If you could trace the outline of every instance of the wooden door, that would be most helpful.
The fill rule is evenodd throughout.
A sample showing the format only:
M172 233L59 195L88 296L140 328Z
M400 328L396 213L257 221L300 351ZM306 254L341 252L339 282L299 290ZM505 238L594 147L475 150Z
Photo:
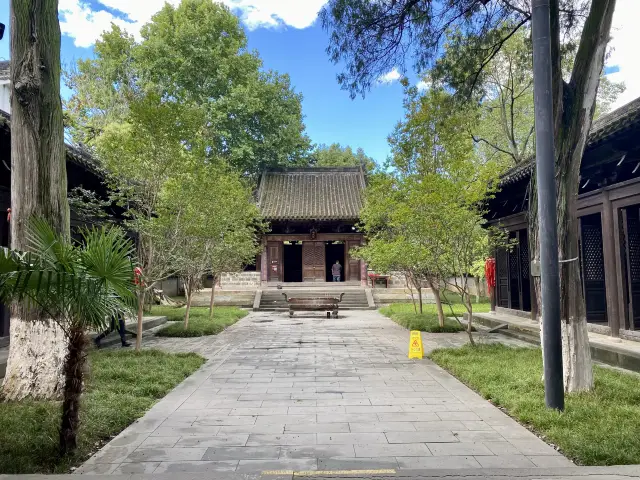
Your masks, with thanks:
M504 248L497 248L496 261L497 302L498 306L505 308L509 308L510 304L509 299L509 276L508 274L509 270L508 266L509 256L507 250Z
M346 242L346 250L345 254L346 258L346 265L345 280L350 281L360 281L361 272L360 271L361 263L360 265L360 260L352 257L349 253L352 248L359 246L361 242L358 240L351 240Z
M583 292L585 300L586 316L588 321L602 322L606 321L606 296L605 283L604 260L602 241L602 226L600 220L600 213L580 218L579 223L580 228L579 233L580 256L582 271Z
M639 329L640 325L640 215L637 206L625 208L623 215L626 216L626 228L625 232L627 264L627 271L629 291L629 323L632 330Z
M324 242L319 242L309 241L303 243L302 261L303 265L303 281L307 281L312 282L316 281L321 282L325 281L325 246Z
M282 281L283 277L282 270L282 242L267 242L268 258L268 281Z

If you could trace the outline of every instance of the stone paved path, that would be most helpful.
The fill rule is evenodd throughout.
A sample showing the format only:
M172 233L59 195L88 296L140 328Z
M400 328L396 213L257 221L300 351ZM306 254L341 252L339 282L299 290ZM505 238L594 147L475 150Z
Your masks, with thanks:
M152 340L150 346L163 346L174 351L195 350L209 358L209 362L82 466L77 473L121 474L223 471L252 473L271 470L454 469L519 467L524 468L573 466L563 456L430 361L407 359L408 332L375 311L348 311L335 321L316 315L298 315L292 319L282 313L253 313L216 337L178 341ZM452 345L465 340L459 335L449 335ZM424 334L427 347L436 345L429 334Z

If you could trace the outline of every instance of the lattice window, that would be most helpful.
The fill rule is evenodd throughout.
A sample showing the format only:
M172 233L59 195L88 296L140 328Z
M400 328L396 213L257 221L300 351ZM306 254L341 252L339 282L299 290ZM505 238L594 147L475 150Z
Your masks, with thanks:
M519 250L520 248L521 277L525 279L529 278L530 263L529 252L528 240L523 233L520 237Z
M513 246L515 247L509 252L509 273L511 279L517 279L519 274L518 271L518 250L517 246Z
M582 229L582 245L584 277L586 281L600 281L604 280L604 262L602 242L602 230L600 225L595 225L583 224Z
M640 223L637 218L628 215L627 219L628 241L629 254L630 272L631 281L640 281Z
M507 264L508 256L506 249L502 248L497 250L497 278L508 278L508 268Z

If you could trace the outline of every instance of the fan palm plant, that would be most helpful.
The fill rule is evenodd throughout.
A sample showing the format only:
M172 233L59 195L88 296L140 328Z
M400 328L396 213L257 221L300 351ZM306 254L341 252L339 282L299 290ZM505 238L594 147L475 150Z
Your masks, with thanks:
M62 327L68 339L68 349L64 363L64 382L61 422L59 441L61 454L67 454L76 450L79 421L80 398L82 393L86 358L87 331L106 329L112 316L135 310L135 299L131 258L134 248L121 229L114 227L102 227L83 230L81 243L73 245L57 234L43 219L32 219L28 231L29 252L22 252L5 248L0 250L0 299L6 302L20 302L13 307L21 318L32 319L47 317L52 319ZM34 315L38 310L42 315Z

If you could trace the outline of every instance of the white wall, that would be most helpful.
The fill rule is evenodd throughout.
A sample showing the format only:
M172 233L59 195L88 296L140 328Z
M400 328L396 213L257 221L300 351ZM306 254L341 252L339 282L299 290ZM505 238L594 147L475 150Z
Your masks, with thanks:
M8 113L11 113L9 81L0 81L0 109Z

